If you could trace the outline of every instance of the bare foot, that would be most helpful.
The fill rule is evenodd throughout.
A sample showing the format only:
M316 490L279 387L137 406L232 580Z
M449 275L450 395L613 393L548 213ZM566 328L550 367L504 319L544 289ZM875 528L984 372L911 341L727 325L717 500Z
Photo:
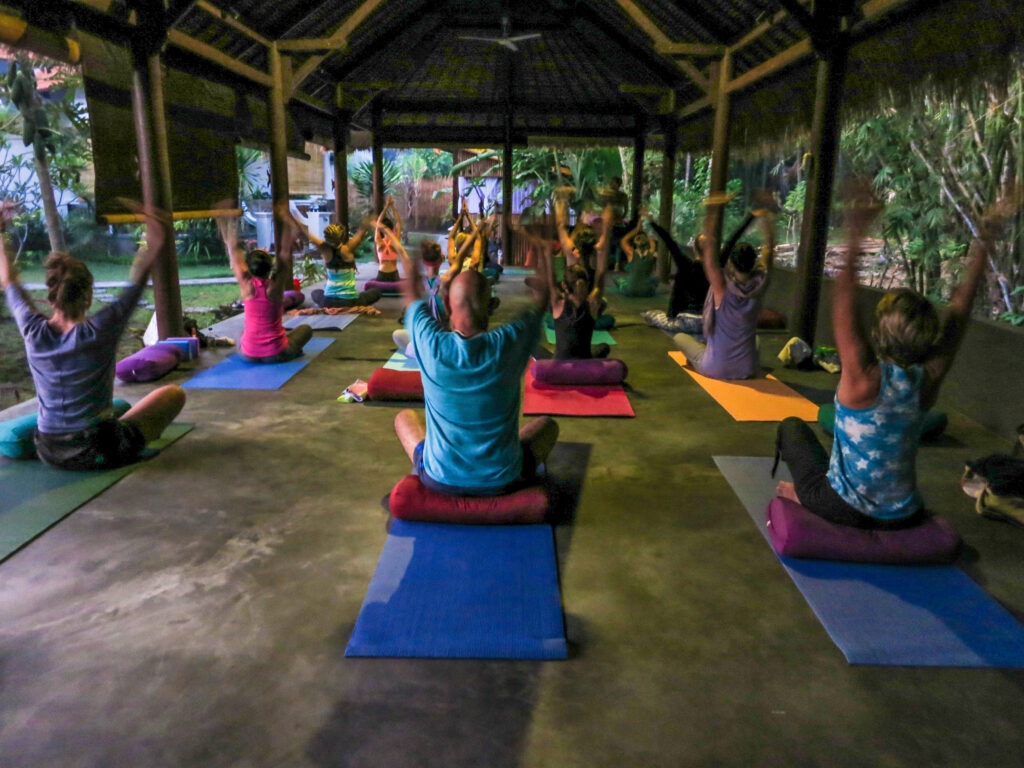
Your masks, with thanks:
M788 499L797 503L801 503L795 490L795 486L792 482L780 481L777 485L776 491L778 496Z

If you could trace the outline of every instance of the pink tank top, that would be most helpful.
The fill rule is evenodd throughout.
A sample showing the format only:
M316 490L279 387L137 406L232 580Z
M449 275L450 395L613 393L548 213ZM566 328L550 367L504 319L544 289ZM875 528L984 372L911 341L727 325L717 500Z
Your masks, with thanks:
M243 354L250 357L270 357L283 352L287 347L287 335L282 322L283 304L269 300L267 293L268 280L252 277L254 296L243 302L245 318L243 331L240 342L240 349Z

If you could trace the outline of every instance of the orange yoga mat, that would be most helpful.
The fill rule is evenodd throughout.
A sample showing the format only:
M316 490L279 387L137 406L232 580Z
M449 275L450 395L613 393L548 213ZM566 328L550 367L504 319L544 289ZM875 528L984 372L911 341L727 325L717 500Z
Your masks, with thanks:
M737 421L759 421L774 422L792 416L811 422L816 420L819 406L770 375L762 379L724 381L704 376L687 367L685 355L679 351L669 351L669 356L679 365L714 399Z

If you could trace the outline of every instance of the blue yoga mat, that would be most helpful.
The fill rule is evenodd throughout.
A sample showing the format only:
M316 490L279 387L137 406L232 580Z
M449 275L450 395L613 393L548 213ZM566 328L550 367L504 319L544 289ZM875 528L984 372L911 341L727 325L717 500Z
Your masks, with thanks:
M314 330L342 330L358 318L360 314L354 313L344 314L326 314L285 316L284 325L287 330L292 330L303 324L308 325Z
M307 365L324 349L333 343L333 339L314 337L304 346L304 355L294 360L281 363L249 363L234 354L210 368L201 371L182 385L186 389L250 389L273 390L279 388Z
M851 664L923 666L1024 668L1024 627L1005 609L957 566L894 566L778 558L824 627ZM776 480L770 478L771 458L715 456L716 463L768 543L764 512L775 491Z
M501 526L470 526L394 520L345 653L349 657L416 657L437 658L566 659L567 653L552 530L548 525Z
M420 370L417 358L407 356L403 351L395 351L383 367L387 369L398 370Z

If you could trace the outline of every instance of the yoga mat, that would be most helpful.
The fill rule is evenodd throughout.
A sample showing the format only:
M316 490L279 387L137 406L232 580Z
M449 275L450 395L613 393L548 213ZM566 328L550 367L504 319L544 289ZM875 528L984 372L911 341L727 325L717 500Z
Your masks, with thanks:
M416 657L435 658L566 659L567 653L552 529L547 525L475 526L392 520L389 533L344 655L348 657Z
M82 505L143 464L143 462L105 471L71 471L52 468L37 460L15 460L0 459L0 486L3 490L0 500L0 561L6 558ZM169 445L192 429L192 424L171 424L159 440L150 444L150 448L161 449Z
M704 376L687 367L684 353L670 350L669 356L679 365L717 402L737 421L781 421L791 415L806 421L816 421L819 406L770 375L762 379L736 380L719 380Z
M417 359L406 355L401 351L395 351L388 360L382 367L393 370L420 370Z
M342 330L357 319L358 313L327 315L326 314L285 316L284 321L284 328L292 330L303 324L309 325L314 330Z
M1024 664L1024 627L1005 609L956 566L894 566L778 558L826 630L851 664L919 666L1023 668ZM776 480L770 479L771 458L715 456L715 462L768 542L764 512L775 491Z
M616 342L609 332L605 330L593 330L591 345L603 344L616 345ZM555 332L553 328L545 327L545 334L547 343L553 345L556 343Z
M306 344L303 355L294 360L281 363L249 363L234 354L213 366L200 372L181 386L186 389L254 389L271 390L278 389L328 346L333 343L333 339L314 337Z
M536 382L528 367L525 376L523 407L523 415L537 415L541 414L569 416L600 417L634 417L635 413L623 387L619 385L585 386L569 386L547 385Z

